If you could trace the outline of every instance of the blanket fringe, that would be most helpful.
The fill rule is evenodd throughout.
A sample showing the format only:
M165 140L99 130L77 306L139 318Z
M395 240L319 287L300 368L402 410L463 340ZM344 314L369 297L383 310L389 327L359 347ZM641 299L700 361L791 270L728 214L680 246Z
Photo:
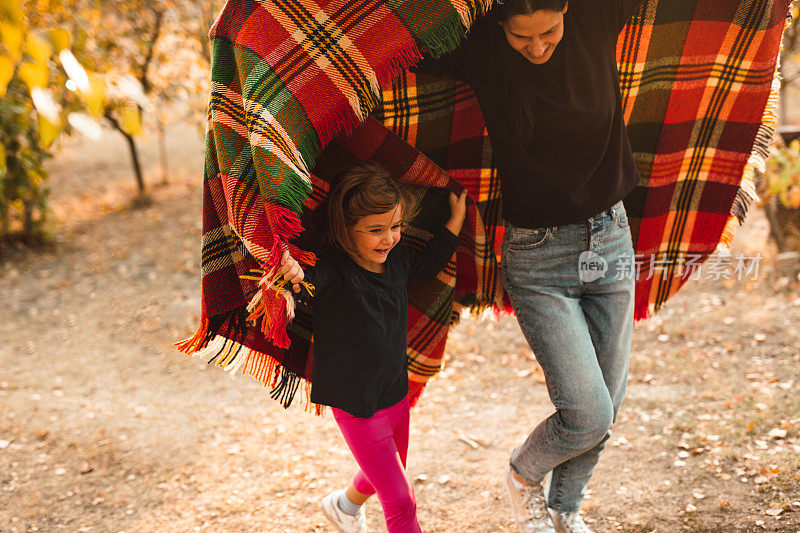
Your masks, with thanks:
M458 13L461 20L461 23L468 32L476 17L485 15L489 10L493 2L492 0L487 0L485 1L480 1L473 4L465 2L453 2L454 7ZM476 9L473 11L473 5Z
M305 200L312 190L307 170L305 173L292 173L284 177L279 198L280 203L287 205L296 213L302 212ZM274 205L276 206L279 204L266 204L267 208Z
M240 276L241 278L258 281L259 287L246 309L250 313L245 320L254 324L260 317L261 321L260 328L265 337L277 347L287 349L291 343L286 331L287 327L294 317L294 300L291 294L284 288L285 282L274 275L280 264L282 253L288 248L297 261L305 265L313 265L316 260L315 254L299 250L296 246L288 246L285 242L301 233L303 228L297 215L290 210L280 205L268 204L266 208L274 238L272 246L267 255L267 260L261 269L253 269L248 273Z
M420 39L420 47L435 59L456 49L464 38L469 26L463 25L463 15L459 14L459 19L443 25L430 35Z
M636 306L634 313L634 324L642 321L647 319L655 312L653 304L650 304L642 306Z
M731 208L729 217L716 249L716 253L729 253L738 228L743 224L749 210L753 203L759 201L755 183L756 172L765 172L771 144L777 128L781 80L780 61L777 60L769 97L762 118L762 122L755 139L751 154L746 165L742 181ZM784 30L790 27L792 19L791 6ZM778 53L779 59L783 51L783 40Z
M266 283L262 282L261 286L247 307L248 312L247 321L254 325L260 319L260 330L266 338L278 347L285 349L290 346L290 339L285 331L294 314L293 300L286 290L278 286L271 280Z
M291 342L286 331L289 324L295 317L295 301L293 296L284 286L288 283L280 278L275 274L277 266L266 272L260 269L251 269L249 273L241 276L242 279L257 280L259 286L246 308L248 314L245 320L254 325L260 318L261 322L260 330L268 340L278 347L285 349L290 346ZM306 281L299 282L311 293L313 293L313 286ZM306 260L315 260L315 256L311 253L311 258L305 257Z
M316 256L313 252L305 251L290 243L287 245L291 256L296 260L303 266L314 266L316 262Z
M193 336L182 341L177 342L174 344L180 352L187 354L195 352L205 345L205 341L208 330L208 319L202 319L199 327Z
M418 39L420 48L429 53L432 57L437 58L456 49L469 31L476 17L486 14L491 6L493 0L479 0L475 2L453 2L453 6L458 14L458 20L453 20L445 24L429 35Z
M400 73L402 69L411 67L417 64L423 57L416 42L412 40L405 47L395 51L385 63L376 67L368 78L368 88L365 94L356 95L348 99L348 105L340 105L336 109L332 109L324 121L317 125L318 145L327 146L334 137L341 135L348 135L377 108L382 98L383 88L390 84ZM313 166L321 150L317 149L312 153L305 154L306 158Z
M285 408L290 407L298 393L302 388L301 399L304 410L318 416L323 413L323 406L311 402L311 383L282 365L275 358L261 352L248 348L242 344L220 335L215 335L205 347L192 352L180 350L195 358L199 358L210 365L216 366L233 375L239 373L250 376L260 382L270 389L270 397L276 400Z
M235 308L226 312L220 313L210 318L202 318L198 329L192 337L178 342L174 344L180 352L187 354L193 353L203 349L220 333L223 324L227 324L225 331L226 334L244 336L246 333L246 311L242 308Z
M285 242L299 236L304 230L300 220L297 214L291 210L281 205L267 203L264 207L271 230L281 241ZM277 251L278 257L273 259L279 260L283 248L279 246ZM275 250L275 246L273 246L273 253ZM304 198L308 193L304 193Z

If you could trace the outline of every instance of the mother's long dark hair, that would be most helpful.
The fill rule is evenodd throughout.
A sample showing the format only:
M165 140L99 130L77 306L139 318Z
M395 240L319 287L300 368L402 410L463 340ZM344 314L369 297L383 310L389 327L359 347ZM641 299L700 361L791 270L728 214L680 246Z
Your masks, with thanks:
M519 52L509 53L510 48L503 31L492 31L495 37L491 41L491 54L493 59L490 63L496 82L497 97L506 102L507 119L513 139L510 147L514 154L520 154L529 146L533 136L534 120L532 104L526 94L518 70L519 61L515 54ZM507 0L494 6L492 14L496 21L507 22L512 16L529 14L543 10L561 12L567 6L568 0Z

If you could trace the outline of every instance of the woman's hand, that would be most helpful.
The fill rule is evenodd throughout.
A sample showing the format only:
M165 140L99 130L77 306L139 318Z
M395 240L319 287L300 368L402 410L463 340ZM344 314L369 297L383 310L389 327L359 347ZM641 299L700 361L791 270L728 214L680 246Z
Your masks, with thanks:
M299 263L295 259L291 257L288 250L284 250L281 259L281 263L276 272L277 275L285 280L292 285L292 290L296 293L300 292L300 283L304 278L304 272Z
M466 208L466 201L467 193L465 188L458 197L452 192L449 193L449 201L451 214L450 218L446 224L447 229L451 231L454 235L458 236L459 234L465 218Z

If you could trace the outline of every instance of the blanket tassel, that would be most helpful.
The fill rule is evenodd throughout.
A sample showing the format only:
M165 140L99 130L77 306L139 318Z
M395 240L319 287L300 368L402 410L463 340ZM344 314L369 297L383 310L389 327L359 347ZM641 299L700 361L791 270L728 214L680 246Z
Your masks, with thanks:
M290 407L302 386L301 396L303 409L318 416L323 413L324 407L311 401L311 383L287 368L274 358L268 355L248 348L236 341L217 335L202 349L191 352L184 352L202 360L207 364L220 367L225 371L233 375L239 373L249 375L262 383L270 389L270 397L278 402L285 408Z

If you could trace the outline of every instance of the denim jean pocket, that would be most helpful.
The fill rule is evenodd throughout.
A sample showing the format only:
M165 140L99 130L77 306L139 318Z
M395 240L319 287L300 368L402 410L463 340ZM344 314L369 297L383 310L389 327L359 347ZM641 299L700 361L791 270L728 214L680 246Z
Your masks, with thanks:
M617 221L617 225L622 228L627 228L629 225L629 223L626 211L624 205L622 201L621 201L613 207L614 217Z
M506 227L505 243L509 251L524 251L536 249L544 245L549 239L552 233L551 228L534 228L536 229L521 228L508 225Z

